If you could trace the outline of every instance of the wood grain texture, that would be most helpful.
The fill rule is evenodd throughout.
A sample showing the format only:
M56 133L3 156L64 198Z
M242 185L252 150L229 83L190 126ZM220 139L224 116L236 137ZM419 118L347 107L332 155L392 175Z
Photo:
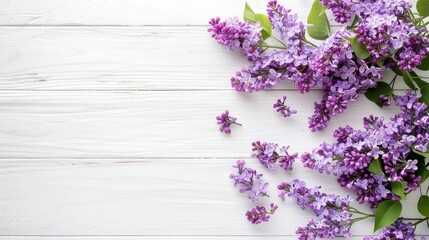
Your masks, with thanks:
M0 157L7 158L69 157L92 158L104 158L141 157L145 158L168 157L249 157L251 142L257 140L277 142L286 145L290 144L292 150L300 152L307 151L326 140L330 142L332 131L347 124L362 129L362 118L370 113L387 117L398 110L394 107L381 109L363 97L357 103L353 103L345 113L333 118L328 129L322 132L312 133L307 126L307 118L313 113L314 101L321 98L322 92L316 91L303 95L296 91L268 91L251 95L237 93L233 91L156 91L152 92L140 91L127 92L109 91L4 91L0 96ZM234 126L230 136L220 133L215 117L228 108L232 115L238 118L243 127ZM299 113L289 118L284 118L272 108L273 103L284 95L288 96L287 103L293 108L298 109Z
M264 199L258 204L268 204L272 201L280 205L279 210L269 223L256 226L246 222L244 212L254 205L234 188L228 177L233 159L167 159L145 160L133 159L111 160L81 160L77 159L57 160L1 160L0 171L0 192L9 194L0 194L0 227L2 235L104 235L146 235L150 236L163 235L194 235L198 236L205 235L223 236L230 235L279 235L292 236L297 227L306 223L313 215L308 211L303 211L289 199L283 203L276 195L276 184L282 181L289 181L297 177L305 179L311 187L323 181L323 191L346 194L345 190L340 188L333 177L317 174L313 170L304 169L296 163L294 172L288 174L283 171L271 172L265 171L255 159L247 159L248 166L260 170L264 175L264 179L272 184L269 189L270 199ZM416 216L417 211L413 206L417 200L418 194L413 194L404 203L406 216ZM359 235L371 234L371 220L356 225L352 233ZM418 228L418 234L423 232Z
M229 79L239 70L250 65L247 60L238 53L228 53L223 46L218 45L212 40L204 27L71 27L31 27L0 27L0 90L89 90L186 90L231 89ZM275 89L296 89L293 84L286 80ZM390 70L386 70L385 78L387 82L393 78L393 74ZM405 86L402 81L398 81L396 88L403 89ZM424 77L429 73L422 73Z
M90 1L82 0L44 0L39 4L29 4L24 0L0 1L0 24L3 25L108 25L207 25L210 18L218 16L225 17L241 16L244 8L244 1L238 0L200 1L190 0L166 0L161 3L156 1L124 0L119 1L115 0L94 0ZM288 1L288 7L297 11L297 13L306 13L311 8L312 1ZM253 7L255 11L261 12L265 12L265 8L266 2L251 0L249 2ZM306 20L306 14L300 14L301 20Z
M25 0L15 0L13 1L0 1L0 25L207 25L210 18L218 16L223 18L237 16L241 17L244 9L244 1L238 0L198 1L192 0L165 0L160 3L156 1L126 0L93 0L89 1L85 0L42 0L37 4L30 4ZM311 7L312 1L304 1L295 0L291 1L279 1L297 13L301 21L305 21ZM249 3L256 12L265 13L266 5L267 1L248 0ZM417 0L410 0L414 4ZM333 17L329 17L332 23Z
M26 237L20 236L0 236L0 240L53 240L51 239L60 240L142 240L162 240L166 239L169 240L174 239L207 240L295 240L298 238L295 236L287 236L283 235L275 236L259 236L247 235L245 236L72 236L74 237L66 236L27 236ZM362 236L347 238L348 240L362 240ZM346 238L341 238L339 237L335 240L345 240Z

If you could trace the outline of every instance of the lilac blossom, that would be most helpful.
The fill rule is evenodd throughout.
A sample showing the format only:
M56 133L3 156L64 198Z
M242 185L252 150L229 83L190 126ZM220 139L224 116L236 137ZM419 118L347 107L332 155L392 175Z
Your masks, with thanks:
M395 115L389 122L385 123L383 118L371 116L364 118L364 130L356 130L348 126L339 129L334 132L334 136L337 140L333 144L323 143L310 153L304 153L301 157L304 166L318 171L322 173L331 174L338 176L338 181L342 187L355 190L358 196L357 200L359 203L368 202L373 207L385 199L399 199L399 197L390 191L390 182L406 181L406 190L416 190L419 186L420 178L417 174L417 159L409 158L410 152L415 151L426 152L429 144L429 114L425 111L427 107L424 103L418 102L418 97L409 92L404 96L394 96L395 104L400 107L401 113ZM374 159L378 159L384 172L380 175L369 172L368 167Z
M239 18L229 18L224 21L220 21L219 17L211 19L212 20L208 23L212 26L207 31L212 33L212 37L220 44L225 45L229 51L235 51L239 50L251 60L255 60L259 56L262 51L261 45L262 41L261 27L259 23L254 23L242 22L237 19Z
M276 103L273 106L273 108L275 108L277 112L281 113L284 117L288 117L292 115L297 113L297 111L290 108L290 106L286 105L285 106L285 102L287 98L287 96L283 96L283 98L282 99L278 99Z
M373 63L386 58L390 57L392 53L398 67L401 71L410 71L417 66L421 64L423 59L426 58L428 45L427 30L424 28L416 29L413 23L402 18L400 19L393 15L384 14L384 15L375 14L366 18L366 20L361 22L355 30L358 38L361 43L365 45L370 52L370 58ZM389 66L389 61L386 62Z
M316 83L312 78L312 74L304 69L308 69L308 62L314 48L308 45L294 48L289 48L283 51L273 51L261 57L252 64L252 65L237 72L235 76L231 78L231 84L237 91L249 93L271 88L279 84L280 80L289 79L294 82L301 92L308 92Z
M315 109L314 114L308 119L309 126L312 131L317 131L326 128L331 115L336 115L342 113L350 102L357 101L361 91L375 86L377 81L381 79L381 73L384 69L373 65L369 65L355 56L352 49L351 44L347 39L353 35L350 31L344 29L336 32L323 43L319 47L315 52L310 64L310 68L313 72L313 79L318 83L316 84L324 89L325 94L320 102L315 104Z
M387 239L404 240L416 240L415 233L414 234L415 229L411 222L409 222L405 223L400 217L396 222L389 226L384 228L381 233L377 236L373 237L365 237L364 240L383 240Z
M238 172L237 174L232 173L230 176L231 179L234 180L234 184L235 188L240 187L240 193L247 193L249 199L254 202L258 201L260 197L264 196L268 196L267 193L267 188L269 184L267 182L263 182L259 179L263 176L263 174L259 174L254 170L250 168L244 168L245 162L244 160L237 160L237 161L233 168L237 168Z
M320 2L324 5L329 9L331 10L335 18L335 21L342 24L346 23L350 20L353 13L351 10L353 3L351 0L321 0Z
M247 218L247 220L253 224L259 224L263 222L268 222L270 218L269 214L270 215L273 215L277 209L279 207L273 203L271 203L270 206L270 211L266 211L268 210L263 206L257 206L246 212L245 214Z
M231 132L230 126L234 124L236 125L240 125L241 127L241 124L236 122L237 120L237 118L230 116L229 115L229 111L227 110L219 116L216 117L217 121L217 124L221 125L220 130L222 132L227 133L225 134L230 134Z
M258 158L261 164L268 169L273 170L278 166L282 168L287 171L291 171L293 167L292 166L293 163L298 156L298 153L289 154L288 152L289 146L284 146L278 149L278 144L257 141L252 143L252 150L253 152L251 156Z
M291 14L291 10L287 9L283 6L277 3L277 0L271 0L267 5L267 11L269 19L272 24L273 28L278 28L281 35L281 39L284 39L289 47L293 46L302 45L305 34L306 29L303 23L298 20L298 14Z
M295 232L300 235L300 239L316 239L317 237L328 238L332 238L338 236L350 237L350 222L352 214L348 209L352 200L349 195L342 197L331 194L327 194L320 192L320 187L307 188L305 182L296 179L289 183L282 182L278 187L279 191L280 189L279 196L284 201L286 196L293 198L298 205L303 209L311 209L319 219L319 223L311 219L307 226L298 228L299 229Z

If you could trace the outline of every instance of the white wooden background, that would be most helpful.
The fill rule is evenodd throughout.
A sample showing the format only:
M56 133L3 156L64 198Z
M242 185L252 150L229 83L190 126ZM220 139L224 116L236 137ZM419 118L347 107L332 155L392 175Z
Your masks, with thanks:
M253 205L233 188L228 176L235 159L248 159L249 166L259 169L271 183L270 194L275 196L277 183L298 177L308 181L309 185L322 184L326 192L347 193L338 187L334 178L320 175L296 165L294 173L268 173L250 156L250 143L257 139L291 145L291 151L303 152L311 149L324 140L330 141L333 129L348 123L355 127L361 127L361 118L371 113L388 117L395 113L395 108L380 109L363 98L350 106L346 113L333 119L325 132L311 133L307 126L307 118L313 112L313 101L322 95L318 90L303 96L287 83L274 90L248 95L232 91L228 81L235 71L248 64L241 56L227 52L212 40L206 30L210 17L241 16L244 0L218 0L214 1L182 0L144 1L136 0L0 0L0 239L22 240L61 239L127 240L136 239L295 239L294 232L297 227L305 224L312 215L302 211L290 201L282 203L275 197L261 203L277 202L281 207L269 224L254 226L246 222L244 212ZM214 117L228 108L245 126L234 128L231 137L219 133ZM286 120L272 109L272 103L287 94L289 104L300 113ZM289 0L286 5L305 18L312 1ZM353 231L356 237L371 233L372 221L368 221L356 226ZM417 216L415 195L406 202L407 216ZM265 1L252 0L250 4L261 13L265 8ZM417 229L417 233L429 236L427 228Z

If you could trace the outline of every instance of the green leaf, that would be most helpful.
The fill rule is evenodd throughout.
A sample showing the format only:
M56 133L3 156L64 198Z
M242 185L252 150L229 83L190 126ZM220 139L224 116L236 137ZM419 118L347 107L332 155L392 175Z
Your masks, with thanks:
M383 82L378 82L376 87L368 89L364 95L368 98L367 99L375 103L380 107L384 106L380 100L379 96L382 94L389 96L392 92L393 91L391 87L387 83Z
M384 60L380 59L381 60L376 61L376 63L379 67L383 67L384 63Z
M417 69L426 71L429 70L429 55L426 55L426 58L422 60L422 61L421 65L417 66Z
M425 164L426 164L425 157L416 153L416 150L414 150L407 155L407 160L410 159L412 160L417 159L418 161L417 165L418 169L417 168L416 174L421 177L420 183L423 183L429 176L429 170L427 170Z
M406 71L402 71L403 78L406 85L413 90L416 90L417 89L415 85L412 77L410 73Z
M271 36L272 30L272 26L270 21L269 20L268 16L264 14L256 14L257 18L261 25L263 29L262 31L263 39L269 38L267 37Z
M330 29L329 22L327 18L326 13L323 12L324 10L319 0L315 0L313 4L307 19L307 23L312 25L313 26L307 28L307 31L310 36L315 39L319 40L323 40L327 38L329 38L328 37L330 33Z
M357 57L361 59L365 59L369 56L370 52L368 50L366 46L359 42L357 38L356 37L353 37L349 38L350 43L351 41L352 47L352 48Z
M418 0L416 6L417 10L419 14L425 17L429 16L429 0Z
M421 89L427 85L429 84L429 83L426 83L428 82L422 80L413 70L411 73L410 71L410 75L412 76L414 81L420 89Z
M321 4L321 10L319 16L321 16L325 13L328 8L323 4Z
M396 221L400 215L402 211L402 205L400 201L392 200L385 200L378 205L376 209L375 214L374 232L381 228L385 227L390 225Z
M405 182L401 181L402 182L391 182L391 187L393 192L400 197L401 197L402 200L405 200L406 198L406 196L404 190L406 186Z
M413 149L412 151L415 153L417 153L417 154L426 158L429 158L429 153L424 153Z
M419 212L424 216L429 217L429 196L425 195L421 195L418 202L417 207Z
M253 23L258 21L257 15L255 13L251 8L247 2L246 0L245 7L243 17L244 20L250 22L252 22Z
M424 103L429 106L429 85L425 85L427 86L422 87L420 90L422 96L420 97L419 101Z
M380 160L378 159L373 159L369 165L368 167L368 171L377 175L380 175L382 172L381 163L380 165Z
M402 76L402 71L400 70L399 69L397 66L393 66L389 68L396 74L400 76Z

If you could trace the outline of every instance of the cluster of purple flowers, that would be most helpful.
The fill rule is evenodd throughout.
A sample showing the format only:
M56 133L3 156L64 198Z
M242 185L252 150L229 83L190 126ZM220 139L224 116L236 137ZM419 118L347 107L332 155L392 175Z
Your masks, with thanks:
M382 231L378 236L374 237L365 237L364 240L384 240L388 239L405 240L416 240L415 235L415 229L411 222L404 223L402 219L400 218L394 223L392 225L385 228ZM425 239L423 236L421 240Z
M343 24L347 23L350 20L353 13L351 9L354 5L352 1L350 0L321 0L320 2L332 11L334 17L336 22Z
M319 103L315 103L315 109L314 113L309 119L309 126L312 131L321 130L327 127L327 123L330 119L330 115L336 115L342 113L350 102L356 101L362 91L375 86L377 81L382 78L381 72L384 69L371 64L369 65L362 60L356 57L352 50L351 42L347 40L353 35L350 31L344 29L336 32L317 48L310 64L310 70L313 71L313 78L317 85L323 88L325 93L322 99Z
M237 168L238 172L237 174L230 174L230 178L234 181L234 187L240 187L240 193L247 193L249 199L255 202L259 201L259 198L263 196L267 196L267 188L269 184L266 182L259 181L263 174L259 174L254 170L250 168L244 168L245 162L244 160L237 160L236 164L232 167Z
M241 127L241 124L237 122L237 118L230 116L228 110L227 110L219 116L216 117L217 121L217 124L221 125L220 129L219 130L227 134L230 134L231 132L230 126L234 124L236 125L240 125Z
M311 153L303 153L302 161L306 167L317 170L322 173L333 174L339 177L338 182L342 186L356 191L358 196L357 200L359 203L368 202L374 207L384 199L399 199L399 197L391 191L391 182L406 182L406 190L416 190L419 186L420 176L417 175L417 159L409 158L413 151L427 152L429 142L429 116L424 103L418 102L418 97L409 92L404 96L394 96L395 102L402 112L397 114L386 124L383 118L371 116L364 118L364 130L355 130L349 126L336 130L333 135L337 140L333 144L323 143ZM383 172L379 175L369 171L368 167L372 161L378 161Z
M275 108L277 112L281 113L284 117L288 117L292 115L297 113L297 111L290 108L290 106L286 105L285 102L287 98L287 96L283 96L282 99L278 99L276 103L273 106L273 108Z
M278 206L273 203L271 203L270 206L270 211L266 211L268 210L263 206L257 206L246 212L245 214L247 218L247 220L253 224L259 224L263 222L268 222L270 218L269 214L270 215L274 214L278 207Z
M278 144L257 141L252 143L252 150L253 152L251 156L258 158L261 164L267 168L267 169L272 170L276 169L277 165L287 171L291 171L293 167L292 168L293 163L298 156L298 153L289 154L288 152L289 146L284 146L278 149Z
M421 64L428 51L429 43L427 36L428 32L424 26L420 27L416 27L413 20L413 16L407 11L411 8L411 4L406 0L391 1L385 0L363 0L354 2L349 0L322 0L321 2L332 11L336 21L343 24L350 20L351 16L355 15L359 22L358 26L354 30L360 42L366 46L370 52L369 60L373 63L380 61L386 61L387 66L396 65L401 71L410 71L417 66Z
M267 5L268 17L275 29L279 29L282 38L288 47L282 50L276 50L262 54L252 55L252 65L237 72L235 76L231 78L231 85L238 91L249 93L275 87L282 79L288 79L294 82L297 87L302 93L307 92L315 86L321 87L325 93L321 101L315 104L314 114L309 119L309 128L314 132L325 128L332 115L340 114L345 110L349 102L356 101L362 91L376 86L376 82L382 78L381 72L385 69L376 65L376 61L370 62L357 58L348 39L355 34L345 29L335 32L322 44L318 47L308 44L305 38L306 26L299 21L297 16L276 1L272 0ZM213 32L213 38L230 49L230 42L224 39L246 39L233 31L212 30L220 22L211 20L212 27L208 30ZM285 116L292 114L280 101L276 105L281 112L284 107ZM347 5L349 10L351 2L337 1L341 5ZM346 14L340 18L349 19ZM243 45L237 40L236 46ZM234 32L232 36L227 36L229 32Z
M251 60L255 60L259 56L263 49L260 47L262 40L261 28L259 23L254 23L242 22L237 19L239 18L230 18L226 20L221 22L219 17L211 19L212 20L208 23L212 26L207 30L212 33L212 37L219 43L226 46L229 51L240 51Z
M296 179L289 183L282 182L278 187L279 191L280 189L279 196L284 201L286 196L293 198L298 205L303 209L310 208L320 220L318 221L311 219L307 226L298 228L299 229L295 232L300 235L300 239L306 240L319 238L332 238L340 236L350 237L350 222L352 214L349 210L349 205L352 200L349 195L342 197L331 194L327 194L320 192L320 187L307 188L305 182Z

